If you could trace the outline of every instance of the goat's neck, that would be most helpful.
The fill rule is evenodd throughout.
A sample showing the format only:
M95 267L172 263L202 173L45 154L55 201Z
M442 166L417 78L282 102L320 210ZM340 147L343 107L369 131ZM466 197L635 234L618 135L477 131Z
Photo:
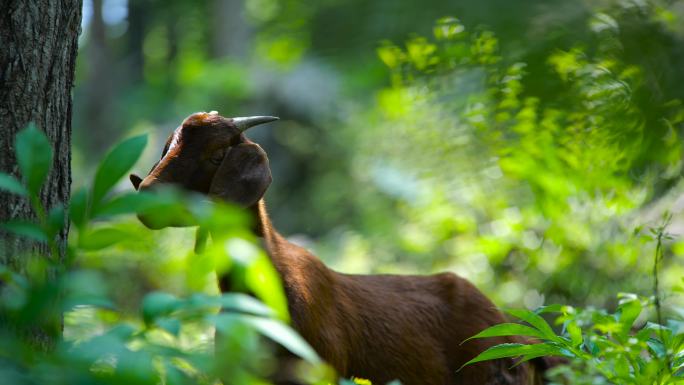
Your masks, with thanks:
M337 319L341 306L335 297L344 291L338 289L338 279L336 273L329 269L316 257L305 249L289 242L275 230L268 216L264 202L260 200L252 209L256 215L255 233L263 239L264 247L281 278L294 328L308 341L312 344L323 358L329 361L337 363L336 368L342 372L346 372L346 362L341 347L321 337L321 330L325 329L327 325L342 325L343 321ZM340 329L337 334L345 334Z
M279 243L285 241L284 237L277 232L274 228L266 210L266 206L264 200L262 199L249 209L253 212L255 221L253 230L258 237L263 238L266 247L274 246Z
M322 285L327 285L330 278L330 272L320 260L305 249L289 242L274 228L267 213L263 199L251 208L255 215L255 234L263 239L263 245L274 266L281 276L286 286L294 285L301 289Z

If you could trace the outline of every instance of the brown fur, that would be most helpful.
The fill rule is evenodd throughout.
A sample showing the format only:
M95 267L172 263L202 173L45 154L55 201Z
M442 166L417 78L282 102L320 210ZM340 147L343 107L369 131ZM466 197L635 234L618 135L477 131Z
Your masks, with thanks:
M506 359L483 362L458 369L466 362L492 345L522 341L514 337L494 338L463 341L488 327L506 321L490 300L468 281L451 273L421 276L415 275L352 275L335 272L306 250L289 242L274 229L268 217L262 196L271 179L266 154L232 127L230 120L217 115L198 113L190 116L168 141L161 160L144 180L132 175L131 180L137 188L146 189L160 183L175 183L185 188L240 203L254 212L257 222L256 233L263 238L263 245L282 279L294 328L310 343L312 347L344 377L368 378L379 385L398 378L404 385L423 384L487 384L492 385L541 383L540 369L545 369L545 359L537 359L537 365L527 363L514 367L514 360ZM211 164L205 161L225 147L229 148L221 165ZM228 282L222 278L222 290L228 290Z

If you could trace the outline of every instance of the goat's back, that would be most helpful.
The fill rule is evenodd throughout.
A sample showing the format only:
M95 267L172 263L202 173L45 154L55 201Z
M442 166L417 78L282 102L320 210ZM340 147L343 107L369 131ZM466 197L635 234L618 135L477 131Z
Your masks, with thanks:
M318 318L327 320L314 330L308 321L298 319L302 312L292 308L295 325L316 350L345 377L353 376L370 379L375 383L382 384L398 378L404 385L421 384L526 384L528 380L528 364L509 369L515 364L510 360L497 360L475 364L458 370L466 362L492 345L518 341L512 338L495 338L462 342L488 327L505 321L501 313L481 292L466 280L450 273L426 276L372 275L348 275L331 272L330 288L321 293L330 302L330 312Z

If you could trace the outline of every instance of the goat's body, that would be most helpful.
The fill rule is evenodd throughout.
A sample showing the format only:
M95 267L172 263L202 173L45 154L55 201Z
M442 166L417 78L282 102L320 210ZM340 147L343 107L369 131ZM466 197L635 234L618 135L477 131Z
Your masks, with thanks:
M532 378L527 363L511 369L514 364L511 360L490 361L468 366L458 371L463 364L492 345L509 342L521 342L512 338L495 338L462 342L486 328L505 321L502 315L484 295L468 281L450 273L422 276L390 275L348 275L332 271L308 251L287 241L271 227L262 205L259 207L260 228L264 236L264 245L282 278L294 327L341 376L367 378L380 385L398 378L404 385L423 384L481 384L485 385L528 384Z

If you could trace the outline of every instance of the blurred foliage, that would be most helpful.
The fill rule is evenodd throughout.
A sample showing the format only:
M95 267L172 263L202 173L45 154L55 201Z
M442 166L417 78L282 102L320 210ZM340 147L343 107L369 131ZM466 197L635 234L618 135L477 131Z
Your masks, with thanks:
M143 156L145 166L153 163L168 133L190 112L217 110L224 115L271 114L283 118L272 131L256 129L249 134L268 151L275 180L266 197L276 227L341 271L361 273L454 271L477 283L497 304L535 307L547 301L578 304L614 305L616 291L643 292L649 282L640 259L647 247L641 230L676 202L684 186L680 184L684 111L681 104L684 61L683 5L681 1L525 1L513 5L507 1L463 2L361 1L217 0L158 2L153 0L92 0L88 27L84 32L75 97L75 185L89 178L93 157L124 132L153 132L150 149ZM664 279L669 286L678 281L684 242L673 242ZM166 231L157 238L172 261L175 240L189 238L185 231ZM150 278L151 288L178 283ZM676 208L674 228L682 229L682 211ZM125 10L116 21L117 6Z
M378 48L378 56L390 70L392 85L378 92L376 107L359 113L349 120L348 141L358 144L352 158L352 175L358 183L355 192L356 224L362 251L377 269L385 271L436 270L452 269L476 282L500 304L522 303L534 309L550 296L555 300L602 305L621 290L641 292L648 287L647 265L639 263L647 248L640 226L648 221L643 209L671 190L678 194L682 160L681 137L684 115L680 99L653 90L667 87L650 79L657 76L652 68L634 63L625 54L634 42L622 41L623 24L640 20L652 31L656 7L651 4L640 7L622 5L596 12L589 20L591 48L580 41L566 49L554 48L541 58L545 69L506 52L493 32L478 27L471 31L455 18L439 19L432 38L414 37L399 45L387 42ZM682 273L679 261L668 259L667 282L676 283Z
M54 240L63 223L64 210L52 210L46 215L36 196L50 165L51 148L44 134L33 125L16 135L24 184L7 174L0 174L0 189L30 198L39 217L39 222L3 223L4 230L50 244L53 257L27 255L26 273L20 274L0 265L0 376L3 384L199 384L210 384L221 378L231 384L264 383L264 378L275 369L274 350L259 335L268 337L303 359L302 374L311 383L325 380L327 371L312 348L286 324L289 316L280 280L265 254L255 246L246 215L236 209L171 190L153 196L145 193L111 194L111 188L137 160L146 145L146 136L133 137L116 146L99 165L94 181L88 188L75 193L69 204L72 229L66 260L60 262ZM186 285L180 296L160 291L139 290L134 286L108 286L108 266L120 266L154 256L144 242L150 242L150 231L121 215L137 213L162 223L183 218L212 235L212 242L198 253L188 252L184 274ZM53 351L43 352L22 338L34 329L48 330L58 342ZM216 294L215 273L229 274L236 285L254 294L257 298L239 293ZM135 314L117 305L117 296L126 296L129 306L139 308ZM136 281L129 275L129 283Z

